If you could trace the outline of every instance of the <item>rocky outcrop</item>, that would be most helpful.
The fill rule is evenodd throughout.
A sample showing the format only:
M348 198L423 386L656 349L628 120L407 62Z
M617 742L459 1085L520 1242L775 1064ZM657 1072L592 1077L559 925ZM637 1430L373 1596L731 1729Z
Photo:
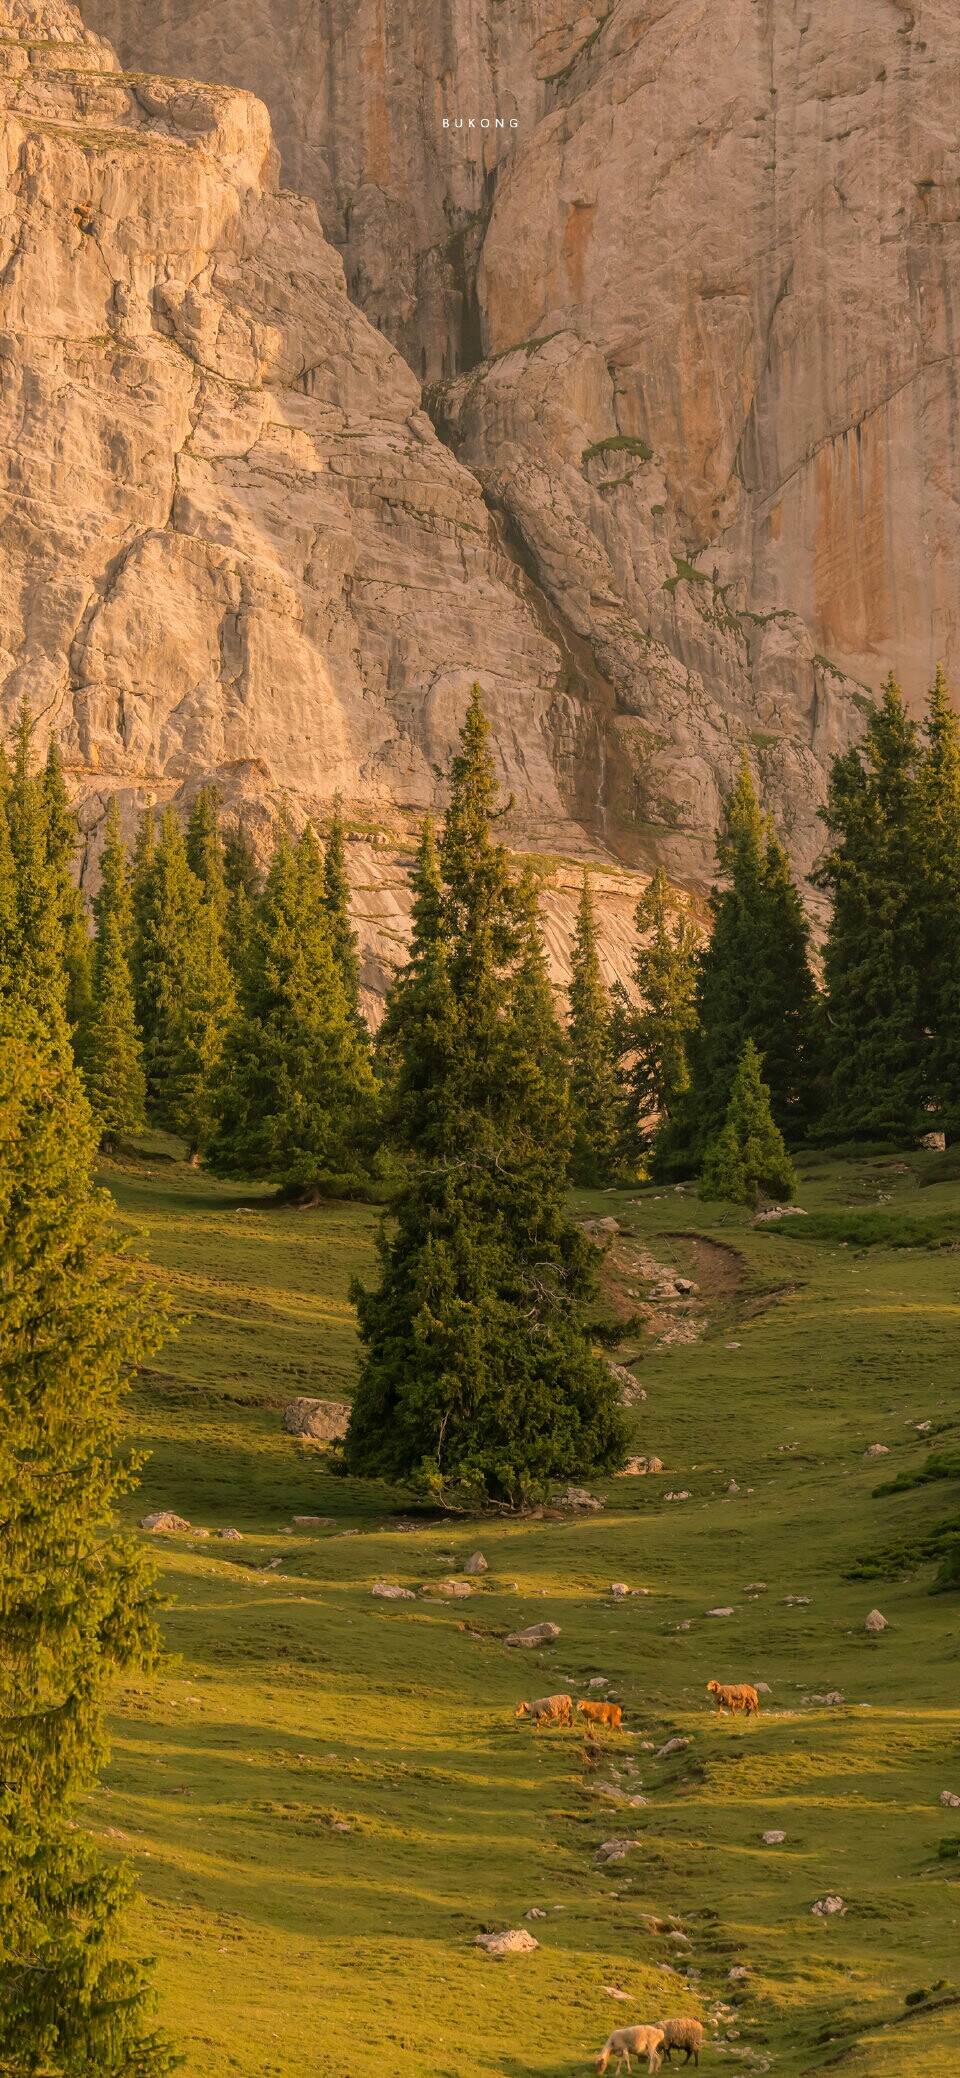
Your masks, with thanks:
M673 450L630 428L616 357L557 312L550 334L451 377L433 393L439 439L407 362L348 297L340 257L323 235L314 200L281 188L267 110L249 92L123 71L66 0L0 0L0 106L7 173L0 226L4 585L0 599L0 691L7 721L24 693L41 726L58 734L92 844L112 791L129 812L149 798L186 805L206 777L265 834L283 797L297 817L322 814L339 790L350 828L367 989L378 994L404 941L409 835L422 808L443 796L438 774L455 740L471 681L481 680L512 810L503 832L516 848L558 854L544 897L553 970L562 978L577 880L564 858L648 870L658 858L694 886L707 876L718 804L746 742L801 866L813 855L827 759L860 725L848 684L815 658L805 626L788 612L752 613L742 585L717 583L686 559ZM625 974L635 882L614 872L600 876L609 973ZM501 215L516 190L503 180L477 275L491 327ZM162 7L128 18L147 41L174 15ZM587 17L570 13L555 34L579 38ZM510 36L533 34L535 20L514 9ZM573 70L605 44L593 25ZM211 64L222 10L205 10ZM194 15L180 0L181 65Z
M326 0L247 0L240 29L230 0L162 0L132 11L123 0L87 0L87 19L117 39L126 61L257 85L273 112L287 177L316 196L328 235L344 252L350 293L428 382L469 371L480 359L558 332L595 349L607 373L616 432L649 444L663 461L668 545L724 584L743 582L753 612L798 614L809 630L805 666L818 654L873 689L892 663L917 696L940 656L959 678L960 440L955 413L957 247L955 83L960 55L960 15L936 0L859 0L837 10L733 0L480 0ZM495 426L484 435L477 402L470 451L496 469ZM504 123L504 129L443 129L458 119ZM725 708L728 681L707 682Z

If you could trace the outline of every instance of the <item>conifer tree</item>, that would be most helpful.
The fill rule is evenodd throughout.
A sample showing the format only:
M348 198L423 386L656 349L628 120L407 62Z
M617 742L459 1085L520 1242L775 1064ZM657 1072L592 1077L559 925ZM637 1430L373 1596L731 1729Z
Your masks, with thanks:
M811 878L832 897L832 914L824 951L824 974L828 995L826 1033L827 1102L818 1137L837 1139L899 1139L927 1129L925 1061L924 934L917 912L917 891L923 877L917 810L919 747L916 729L892 673L868 725L863 746L834 760L826 806L820 812L830 834L830 848Z
M282 822L265 887L254 914L238 1007L227 1032L222 1064L214 1088L214 1121L208 1140L209 1163L220 1175L265 1176L310 1193L331 1180L362 1175L361 1150L373 1131L376 1088L367 1046L360 1038L332 946L316 842L308 825L296 848Z
M569 991L570 1014L568 1031L574 1137L570 1169L571 1179L582 1186L597 1187L609 1183L617 1168L621 1137L620 1090L612 1034L611 1006L601 977L592 889L588 872L584 870L571 958L572 976Z
M340 972L347 998L355 1015L360 1019L360 969L356 936L350 916L349 889L345 860L344 831L339 796L335 800L324 852L323 865L324 898L334 956ZM363 1024L364 1037L368 1028Z
M63 894L56 848L50 844L50 826L44 776L31 774L32 723L26 700L21 705L15 742L14 764L6 801L16 896L16 916L13 960L17 993L24 1003L30 1003L51 1027L62 1028L66 1018L67 977L64 958Z
M760 812L746 751L738 780L725 805L726 830L717 839L717 867L725 883L710 893L712 932L699 957L696 996L696 1024L688 1042L691 1082L689 1109L697 1148L702 1149L720 1130L745 1040L750 1037L762 1055L773 1114L782 1131L794 1140L802 1138L816 1107L819 1027L817 995L809 964L809 929L798 891L791 877L789 857L774 833L771 819Z
M624 1088L624 1148L628 1159L638 1163L649 1150L655 1127L658 1170L669 1162L672 1145L690 1138L690 1121L685 1113L690 1085L688 1043L696 1022L695 996L700 933L682 896L672 888L663 869L659 867L636 907L635 926L641 942L635 954L632 976L641 1008L632 1010L623 991L617 995L617 1052L625 1061L621 1071Z
M63 1033L54 1038L30 1003L0 1003L0 1567L0 2069L12 2078L162 2077L177 2061L144 2019L152 2002L148 1973L118 1950L121 1914L132 1887L129 1870L103 1868L87 1832L70 1814L74 1798L90 1786L104 1758L102 1715L106 1692L117 1670L152 1661L156 1649L150 1573L134 1544L110 1528L117 1496L133 1484L136 1466L124 1448L122 1399L136 1365L160 1345L162 1321L155 1295L118 1265L116 1237L104 1232L105 1203L89 1183L96 1136Z
M228 903L225 851L220 825L218 791L214 785L206 785L201 788L188 822L186 838L187 859L201 889L203 899L210 905L221 928L225 925Z
M127 950L132 932L132 905L126 847L122 838L118 804L114 795L108 811L101 861L101 885L93 904L97 927L93 979L93 1006L84 1065L86 1087L105 1148L110 1151L118 1135L145 1124L146 1086Z
M916 810L919 880L915 892L916 914L922 940L918 1020L924 1040L923 1093L928 1128L942 1128L951 1142L960 1132L960 720L950 700L942 667L938 665L928 699L917 775Z
M210 1088L222 1053L224 1034L234 1003L233 982L223 950L217 898L207 898L205 887L190 868L185 837L172 810L166 809L155 843L146 832L133 884L134 913L138 924L135 970L139 984L137 1014L143 1034L149 1112L157 1123L185 1137L194 1160L210 1123Z
M419 1482L440 1495L461 1491L514 1503L548 1479L615 1467L626 1444L612 1379L591 1351L579 1310L594 1292L595 1266L590 1244L566 1214L566 1173L570 1144L567 1079L531 887L512 885L506 853L490 836L497 790L479 693L475 688L450 777L450 801L437 863L429 826L420 849L412 957L394 985L387 1011L392 1078L392 1125L408 1168L392 1206L393 1230L380 1238L380 1288L354 1291L366 1354L344 1449L346 1468L358 1474Z
M72 875L78 844L78 826L68 798L56 739L51 735L41 786L46 816L47 857L54 879L63 935L63 956L65 971L65 1013L71 1030L75 1057L81 1064L85 1057L89 1027L93 1008L93 953L83 897Z
M224 941L224 947L235 981L239 981L245 963L252 925L253 913L260 886L260 875L258 859L242 815L224 840L224 871L227 890L227 908Z
M723 1126L706 1151L699 1188L701 1198L756 1204L762 1195L787 1201L795 1194L796 1178L782 1136L773 1118L768 1085L761 1079L762 1059L750 1038L742 1049Z

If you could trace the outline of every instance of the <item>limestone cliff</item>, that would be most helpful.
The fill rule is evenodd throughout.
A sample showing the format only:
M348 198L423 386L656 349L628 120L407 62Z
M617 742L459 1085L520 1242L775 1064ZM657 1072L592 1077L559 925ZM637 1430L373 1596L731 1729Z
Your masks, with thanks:
M267 816L283 794L300 814L320 812L339 788L353 823L399 833L434 794L474 676L484 684L513 813L505 831L516 846L604 856L646 869L657 857L694 884L707 874L717 806L746 739L753 743L767 797L804 865L815 848L826 757L856 730L861 716L841 678L814 658L807 630L790 613L753 614L740 584L720 588L685 559L681 503L666 456L625 425L615 359L564 323L540 344L493 357L440 388L433 407L448 444L438 440L406 362L348 298L340 259L323 236L313 201L280 188L267 112L246 92L121 71L66 0L1 0L5 182L0 310L5 458L0 666L7 718L22 693L59 734L95 827L107 795L187 799L205 775Z
M788 609L805 620L815 653L874 688L893 663L916 698L940 656L960 678L960 438L955 410L958 254L956 81L960 59L960 13L945 0L852 0L840 10L799 0L412 0L165 0L132 11L125 0L87 0L87 20L117 37L126 59L256 85L273 112L287 177L316 195L328 236L343 249L351 294L431 383L547 333L594 346L610 374L610 410L618 433L648 442L663 462L673 547L723 582L742 582L755 613ZM469 455L501 475L502 375L485 428L483 396L472 399ZM455 118L516 120L516 131L443 130ZM553 563L563 525L553 513Z

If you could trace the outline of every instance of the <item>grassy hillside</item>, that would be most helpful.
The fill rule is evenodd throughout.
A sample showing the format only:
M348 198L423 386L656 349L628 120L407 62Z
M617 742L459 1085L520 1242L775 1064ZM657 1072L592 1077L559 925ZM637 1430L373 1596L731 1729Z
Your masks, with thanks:
M648 1396L632 1410L638 1448L663 1458L663 1475L610 1481L602 1513L466 1525L397 1516L397 1497L325 1475L322 1454L284 1435L278 1409L297 1393L348 1393L357 1355L347 1290L352 1272L371 1270L376 1213L350 1204L297 1214L161 1159L155 1151L106 1171L123 1226L141 1227L191 1319L139 1385L131 1428L153 1453L129 1519L165 1505L212 1531L235 1525L244 1541L162 1540L168 1659L160 1674L117 1692L111 1767L88 1809L104 1851L132 1856L141 1882L135 1938L159 1957L163 2015L186 2049L189 2078L356 2078L372 2068L404 2078L563 2078L583 2067L611 2027L675 2012L717 2016L701 2066L736 2073L842 2070L942 2078L960 2055L960 1858L937 1858L941 1842L960 1838L960 1812L939 1807L941 1790L960 1791L957 1594L929 1594L936 1561L915 1558L932 1525L960 1515L960 1486L946 1479L873 1495L957 1444L960 1181L937 1182L936 1156L812 1163L802 1176L799 1216L767 1228L673 1190L580 1199L583 1213L615 1213L624 1227L604 1265L608 1299L626 1319L660 1262L698 1281L701 1293L624 1342ZM534 1734L512 1715L517 1699L605 1677L630 1729L593 1767L579 1734ZM767 1682L760 1724L716 1720L704 1689L709 1678ZM475 1932L522 1925L533 1907L537 1953L496 1962L474 1946ZM511 1654L500 1641L506 1629L546 1617L562 1626L552 1651ZM490 1567L470 1601L445 1603L437 1587L480 1547ZM848 1578L854 1563L897 1544L907 1556L890 1577ZM602 1866L595 1850L612 1837L637 1841L622 1861ZM373 1600L379 1577L417 1590L415 1601ZM810 1906L834 1892L847 1910L825 1921ZM875 1604L890 1622L880 1637L862 1629ZM288 1536L294 1513L329 1519ZM663 1760L656 1750L677 1734L690 1742ZM646 1590L616 1603L610 1583Z

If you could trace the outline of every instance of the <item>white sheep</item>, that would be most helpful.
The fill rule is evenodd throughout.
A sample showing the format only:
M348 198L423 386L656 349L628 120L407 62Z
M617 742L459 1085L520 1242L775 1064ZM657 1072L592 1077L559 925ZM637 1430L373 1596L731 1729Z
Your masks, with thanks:
M538 1732L544 1724L557 1723L562 1726L573 1725L573 1699L567 1694L557 1694L519 1703L515 1711L515 1718L526 1716L532 1717L534 1731Z
M661 2052L665 2045L665 2038L660 2023L653 2025L642 2025L618 2029L612 2032L603 2046L596 2061L597 2073L606 2072L611 2056L616 2055L618 2060L616 2068L619 2075L625 2060L628 2074L631 2072L630 2051L639 2057L646 2056L648 2073L660 2072L661 2066Z
M685 2064L689 2063L692 2055L695 2066L699 2065L699 2051L703 2038L703 2025L698 2019L687 2017L663 2020L659 2024L663 2032L667 2064L671 2064L671 2052L674 2047L686 2050Z

